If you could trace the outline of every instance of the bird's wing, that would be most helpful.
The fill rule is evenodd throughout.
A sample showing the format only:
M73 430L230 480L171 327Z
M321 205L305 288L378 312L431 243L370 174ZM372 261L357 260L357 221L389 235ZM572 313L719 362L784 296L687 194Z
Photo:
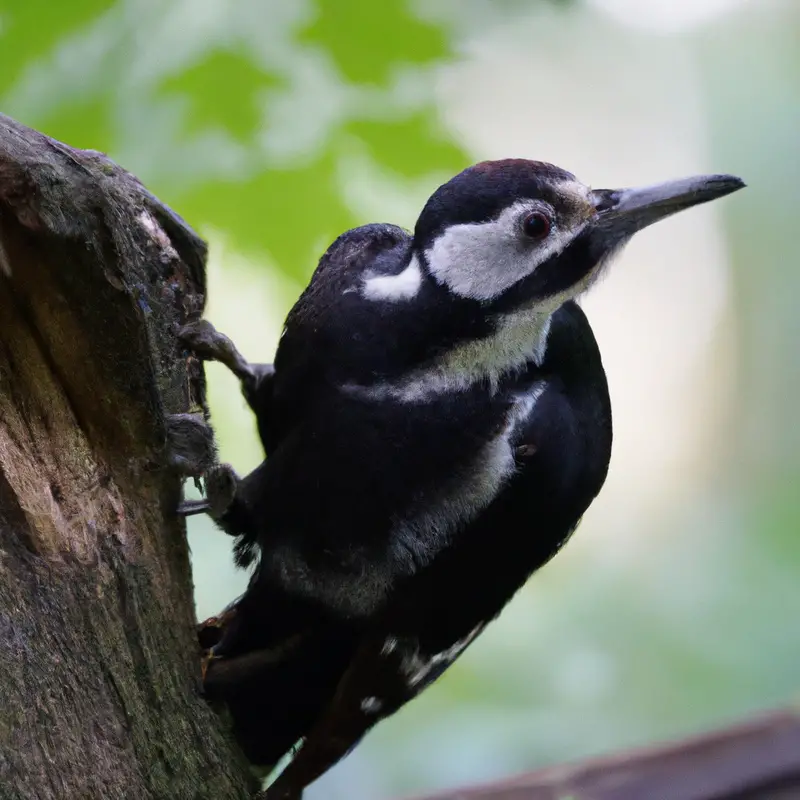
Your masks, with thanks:
M276 418L272 433L273 447L305 415L307 403L319 394L320 388L332 374L365 357L363 346L370 343L352 335L352 314L357 313L358 303L356 295L365 274L379 259L401 262L411 245L411 236L401 228L387 224L370 224L348 231L337 238L322 257L308 285L288 315L276 354L272 412Z

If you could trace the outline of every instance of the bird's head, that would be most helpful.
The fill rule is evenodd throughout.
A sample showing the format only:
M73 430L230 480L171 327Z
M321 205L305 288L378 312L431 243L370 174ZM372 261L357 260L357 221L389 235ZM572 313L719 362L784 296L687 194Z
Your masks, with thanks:
M604 265L637 231L674 213L723 196L744 186L742 179L727 175L709 175L676 180L636 189L593 190L562 169L546 163L517 159L482 162L465 170L440 187L425 205L414 230L414 251L424 273L455 296L503 310L522 308L550 311L587 289Z

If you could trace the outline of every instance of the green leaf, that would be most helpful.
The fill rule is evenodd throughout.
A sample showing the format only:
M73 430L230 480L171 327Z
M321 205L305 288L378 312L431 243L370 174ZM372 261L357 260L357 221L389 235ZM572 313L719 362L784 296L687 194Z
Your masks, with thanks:
M248 57L234 52L218 50L212 52L197 64L164 82L161 88L163 97L178 94L188 99L189 103L186 126L187 133L200 132L210 127L226 130L240 140L249 138L257 131L262 121L261 98L263 92L279 83L277 78L254 65Z
M384 167L407 176L416 177L438 171L457 173L466 166L466 157L463 151L438 128L431 109L425 109L408 118L388 121L356 120L346 125L346 130L362 140L371 156Z
M364 2L360 0L317 0L318 15L315 21L301 33L300 40L322 47L331 57L341 72L354 83L369 84L385 84L398 65L405 63L426 63L440 59L449 54L448 42L442 30L417 18L410 12L407 0L383 0L379 2Z
M36 60L48 54L65 38L100 16L109 6L108 0L71 0L67 2L54 2L50 0L13 0L0 6L0 93L7 91L17 79L22 70Z

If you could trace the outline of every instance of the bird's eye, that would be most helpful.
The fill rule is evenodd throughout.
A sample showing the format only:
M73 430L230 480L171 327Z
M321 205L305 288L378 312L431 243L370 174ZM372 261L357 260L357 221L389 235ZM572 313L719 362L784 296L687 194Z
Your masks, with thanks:
M551 220L549 216L543 212L539 211L535 211L526 215L522 221L522 230L525 236L531 239L538 240L545 238L550 233L551 227Z

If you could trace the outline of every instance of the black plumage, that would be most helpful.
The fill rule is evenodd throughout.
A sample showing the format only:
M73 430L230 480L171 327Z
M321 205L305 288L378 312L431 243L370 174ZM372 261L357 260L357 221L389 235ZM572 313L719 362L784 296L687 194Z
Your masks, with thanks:
M478 164L439 188L423 210L413 236L392 225L368 225L345 233L331 245L287 320L273 370L238 368L268 458L260 467L234 485L225 466L209 477L209 504L219 509L219 491L230 492L218 523L236 538L239 562L255 565L249 587L224 618L205 682L210 695L227 703L242 748L254 764L272 765L300 739L305 742L267 796L292 797L345 753L373 725L416 695L454 661L534 572L562 548L604 483L612 449L611 407L600 353L587 318L572 299L589 285L607 259L636 230L683 207L728 193L741 185L738 179L714 176L634 191L591 191L561 169L537 162L511 160ZM519 223L530 213L545 215L544 231ZM216 357L190 330L184 337L207 357Z

